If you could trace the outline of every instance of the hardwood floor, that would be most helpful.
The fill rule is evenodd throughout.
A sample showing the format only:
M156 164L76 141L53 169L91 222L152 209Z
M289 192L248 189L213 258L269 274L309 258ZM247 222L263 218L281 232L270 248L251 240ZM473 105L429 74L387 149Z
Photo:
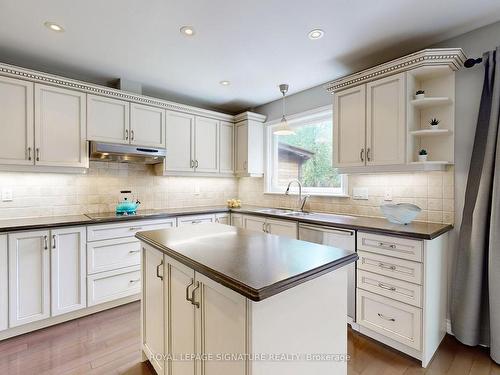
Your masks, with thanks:
M140 362L140 304L137 302L96 314L0 342L0 375L28 375L99 374L154 375L153 369L149 365ZM500 367L491 361L486 350L482 348L470 348L459 343L451 336L446 337L430 365L427 369L422 369L418 361L390 349L354 332L349 330L348 352L352 357L348 365L348 375L412 375L417 374L440 375L500 375Z

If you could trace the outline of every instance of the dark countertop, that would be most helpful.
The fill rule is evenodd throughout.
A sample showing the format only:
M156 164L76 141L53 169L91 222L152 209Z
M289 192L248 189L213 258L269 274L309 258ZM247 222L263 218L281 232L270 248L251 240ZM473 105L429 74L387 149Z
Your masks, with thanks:
M134 220L167 218L177 216L229 212L249 214L312 224L332 226L369 232L428 240L433 239L451 230L453 226L449 224L415 222L405 225L393 224L383 218L379 218L321 213L314 213L310 216L292 217L286 215L258 212L266 207L251 206L235 209L229 209L225 206L202 206L185 208L141 210L135 215L118 217L113 213L61 216L33 218L26 218L4 219L0 220L0 233L26 230L45 229L49 228L82 225L89 225Z
M198 272L252 300L259 301L356 261L358 257L356 253L346 250L259 232L218 224L203 224L205 225L189 226L141 232L135 236L139 239Z

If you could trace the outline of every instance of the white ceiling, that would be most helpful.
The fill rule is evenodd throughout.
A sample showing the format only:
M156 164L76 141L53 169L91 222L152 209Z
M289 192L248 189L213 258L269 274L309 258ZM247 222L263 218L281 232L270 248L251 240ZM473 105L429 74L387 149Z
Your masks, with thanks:
M291 94L366 67L416 50L500 19L500 0L209 0L0 0L0 61L103 84L119 77L142 83L146 94L233 113L280 98L278 83L290 83ZM67 30L63 33L54 33L43 26L44 21L55 21ZM308 40L307 33L314 28L322 28L326 35L318 41ZM190 39L180 34L178 29L184 25L193 25L197 34ZM231 80L231 85L226 87L219 85L220 80Z

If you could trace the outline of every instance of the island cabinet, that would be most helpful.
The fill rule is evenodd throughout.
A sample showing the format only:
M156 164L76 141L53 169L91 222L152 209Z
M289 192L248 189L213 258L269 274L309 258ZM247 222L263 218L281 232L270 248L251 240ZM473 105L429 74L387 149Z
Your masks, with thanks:
M265 218L265 217L250 215L242 215L242 227L246 229L261 231L265 233L273 234L282 236L286 236L292 238L298 238L298 226L296 221L282 220ZM232 224L236 226L236 224Z

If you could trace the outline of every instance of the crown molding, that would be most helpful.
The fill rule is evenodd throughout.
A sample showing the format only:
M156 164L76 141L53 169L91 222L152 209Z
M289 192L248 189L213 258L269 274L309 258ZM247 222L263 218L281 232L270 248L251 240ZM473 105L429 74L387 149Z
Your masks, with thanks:
M234 116L227 114L195 107L148 96L136 94L104 86L89 83L29 69L24 68L2 63L0 63L0 75L13 78L17 78L36 83L46 84L59 87L66 88L82 92L124 100L136 103L145 104L162 108L169 110L207 117L230 122L234 122Z
M234 116L234 122L239 122L243 121L250 120L256 121L264 123L266 120L267 116L252 112L248 111L244 112Z
M461 68L466 59L466 56L461 48L441 48L437 49L425 49L371 68L328 82L325 87L328 92L332 93L341 89L344 89L387 76L425 66L448 66L451 70L455 71Z

